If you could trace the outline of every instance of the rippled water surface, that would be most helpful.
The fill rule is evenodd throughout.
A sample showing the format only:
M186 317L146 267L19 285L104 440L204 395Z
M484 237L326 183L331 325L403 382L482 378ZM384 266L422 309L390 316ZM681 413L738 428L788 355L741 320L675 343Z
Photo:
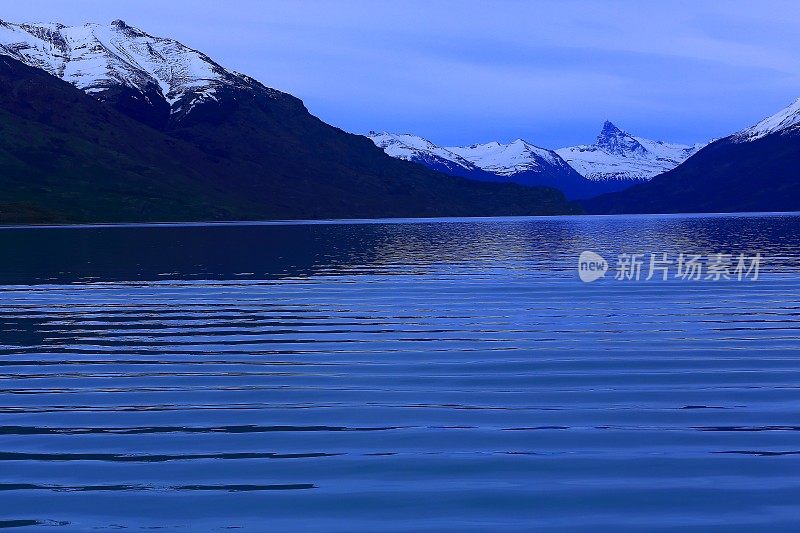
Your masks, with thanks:
M800 528L800 217L784 215L762 216L579 217L318 224L0 229L0 526L49 526L57 529L131 528L351 531L390 530L668 529L680 527L729 531ZM759 281L578 281L577 255L592 249L610 259L623 252L761 253L764 258Z

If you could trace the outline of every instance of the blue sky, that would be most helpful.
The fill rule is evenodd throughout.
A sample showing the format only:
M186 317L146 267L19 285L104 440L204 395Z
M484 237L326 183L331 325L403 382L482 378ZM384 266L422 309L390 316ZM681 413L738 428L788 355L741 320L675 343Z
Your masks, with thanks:
M550 148L592 142L605 118L636 135L665 140L692 142L723 136L760 120L800 97L800 4L790 1L518 1L381 1L152 0L27 0L3 3L0 18L11 21L109 22L117 17L152 34L173 37L210 55L223 65L254 76L266 84L302 98L313 113L346 130L365 134L369 129L417 133L443 145L523 138Z

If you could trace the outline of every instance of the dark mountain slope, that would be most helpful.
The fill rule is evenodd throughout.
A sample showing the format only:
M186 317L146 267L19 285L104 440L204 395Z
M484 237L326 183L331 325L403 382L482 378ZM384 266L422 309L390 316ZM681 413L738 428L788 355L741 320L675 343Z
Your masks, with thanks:
M3 191L0 203L0 219L4 222L31 221L102 221L227 218L236 213L255 215L259 210L259 205L233 195L213 179L218 166L199 150L126 117L98 102L80 91L40 70L29 67L5 56L0 56L0 185ZM192 169L203 166L212 168L208 174Z
M366 138L347 134L310 115L298 99L266 88L262 93L231 88L229 93L201 103L181 120L171 122L160 131L128 117L57 78L5 56L0 56L0 186L4 192L0 206L0 220L5 222L203 220L401 216L438 216L550 214L576 211L557 191L509 185L484 184L447 176L386 156ZM140 119L141 108L131 115Z
M800 211L800 135L777 133L747 142L739 142L732 136L708 145L676 168L653 178L650 182L635 186L622 192L600 196L583 202L587 212L600 214L637 213L722 212L771 211Z

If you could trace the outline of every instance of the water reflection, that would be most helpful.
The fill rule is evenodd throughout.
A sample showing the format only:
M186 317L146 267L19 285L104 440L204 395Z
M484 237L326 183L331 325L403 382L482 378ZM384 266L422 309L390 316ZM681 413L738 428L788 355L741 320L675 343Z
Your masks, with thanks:
M440 221L263 225L188 225L39 229L0 229L0 248L6 251L0 270L0 282L5 284L64 283L79 281L149 281L175 279L270 279L316 275L417 273L465 265L538 269L549 273L571 267L581 250L596 250L611 256L623 252L763 253L774 267L797 267L796 253L800 248L800 218L788 215L737 216L681 216L601 217L567 217L520 219L460 219Z
M800 385L800 299L798 216L594 217L318 224L27 229L0 229L0 365L0 527L70 527L74 529L311 530L460 530L639 530L643 527L796 530L800 513L800 446L798 442L797 390ZM622 252L760 252L766 256L764 276L757 282L584 283L576 279L576 257L585 248L610 256Z

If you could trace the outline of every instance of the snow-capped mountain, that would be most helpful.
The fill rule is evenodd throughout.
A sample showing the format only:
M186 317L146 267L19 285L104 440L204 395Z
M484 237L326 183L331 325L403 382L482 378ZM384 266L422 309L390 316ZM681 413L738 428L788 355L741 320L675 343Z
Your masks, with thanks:
M598 181L642 182L677 166L700 149L704 144L697 144L692 146L656 141L630 135L607 120L594 144L569 147L559 149L555 152L578 172L589 180Z
M411 134L395 134L384 132L379 133L372 131L367 135L374 143L392 157L422 164L435 170L449 174L477 179L484 173L478 166L450 150L436 145L427 139Z
M800 98L786 108L752 126L727 137L713 141L699 150L690 158L675 168L647 182L614 194L609 194L588 200L583 204L590 213L664 213L689 212L800 211L800 180L797 175L800 164Z
M735 142L748 142L760 139L774 133L785 134L795 134L800 133L800 97L791 104L777 113L761 121L755 125L745 129L733 135L731 139Z
M580 199L609 192L619 191L674 168L700 149L702 144L691 146L650 140L628 134L607 120L594 144L564 148L554 151L539 147L521 139L506 143L492 142L462 147L456 146L441 147L417 135L370 132L369 137L388 154L394 157L419 163L441 172L486 181L510 181L527 185L539 186L543 185L558 188L569 198Z
M506 144L493 142L462 147L441 147L421 137L411 134L398 134L369 132L368 136L390 156L419 163L435 170L449 174L484 181L512 182L530 186L547 186L559 189L569 198L583 198L603 192L575 171L553 151L538 147L521 139Z
M568 172L568 165L553 151L538 147L521 139L518 139L507 144L496 142L477 144L466 147L448 147L447 150L460 156L486 171L501 176L512 176L527 172Z
M128 25L123 20L116 20L109 25L87 24L80 26L67 26L60 24L17 24L0 21L0 54L8 55L30 66L42 69L70 83L101 100L111 100L127 108L139 107L151 116L142 118L162 121L182 119L200 103L217 99L220 91L228 90L271 91L250 77L225 69L204 54L171 39L155 37Z

